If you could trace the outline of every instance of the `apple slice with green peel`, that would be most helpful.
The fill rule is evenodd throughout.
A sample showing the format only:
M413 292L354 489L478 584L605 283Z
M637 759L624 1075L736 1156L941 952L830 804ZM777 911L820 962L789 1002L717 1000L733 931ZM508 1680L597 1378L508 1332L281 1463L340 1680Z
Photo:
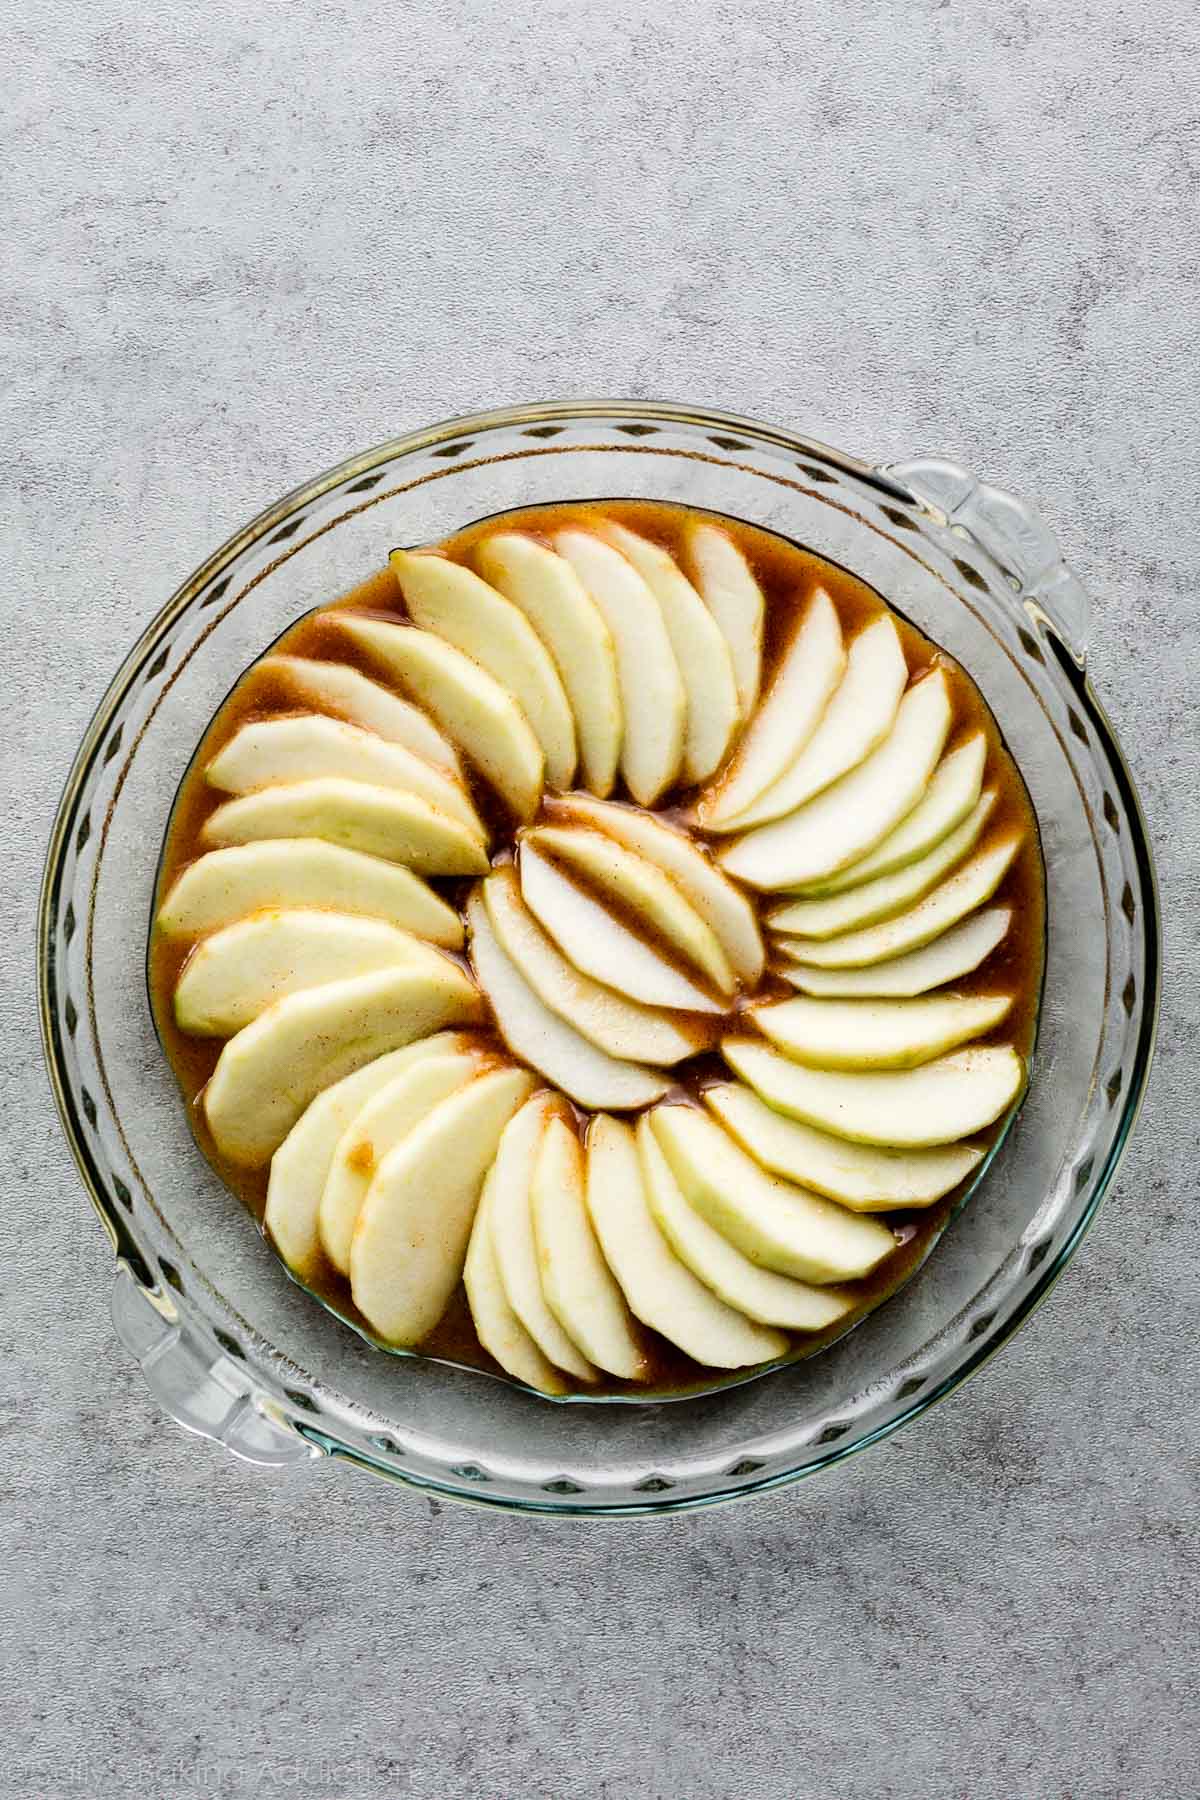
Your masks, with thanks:
M434 720L522 821L533 817L541 797L545 768L542 749L525 715L512 695L476 662L434 634L416 628L348 614L322 615L345 631L380 663L413 699L433 715Z
M996 805L996 789L986 791L964 821L923 856L890 873L834 895L796 899L767 915L773 931L821 941L893 916L919 901L973 849Z
M524 903L567 958L584 974L645 1005L714 1014L725 1012L725 1001L717 1000L678 970L545 858L526 840L520 848L519 875Z
M443 1099L465 1087L484 1067L479 1054L468 1052L423 1058L398 1073L387 1085L373 1095L356 1114L334 1148L318 1210L318 1232L329 1261L342 1273L349 1276L352 1236L369 1187L385 1156Z
M541 1352L508 1303L493 1246L491 1218L491 1197L495 1179L495 1164L485 1180L464 1265L463 1279L475 1331L481 1345L511 1377L549 1395L560 1395L568 1389L562 1375Z
M795 1060L821 1069L908 1068L925 1063L994 1028L1011 1009L1011 994L989 996L931 996L909 999L837 1000L801 997L750 1010L749 1016L777 1048Z
M665 941L669 948L699 971L724 995L731 996L737 986L735 974L716 936L682 894L680 888L658 866L604 832L586 828L537 827L526 835L521 846L529 845L587 883L599 896L610 896L618 909L644 920L648 933Z
M553 657L575 720L584 785L593 793L607 796L614 783L624 729L613 638L600 611L568 561L524 533L500 532L483 540L475 549L475 560L483 575L525 616Z
M208 844L220 846L280 838L321 838L344 848L402 863L425 875L467 875L485 872L489 859L481 839L465 825L414 794L335 776L263 789L220 805L205 822L200 836Z
M614 645L624 732L619 765L630 792L642 805L652 805L664 790L678 779L683 759L686 700L684 687L658 600L630 562L592 531L570 528L553 534L554 549L569 563L603 617Z
M200 1036L231 1037L281 997L330 982L412 962L422 954L439 955L413 937L380 920L328 912L296 910L259 912L217 931L198 944L183 968L174 992L174 1016L179 1029Z
M780 971L789 983L812 995L845 998L906 997L920 995L974 971L1005 937L1012 918L1011 908L999 907L972 916L923 947L883 962L856 968L826 970L795 965Z
M489 1205L493 1248L506 1298L521 1324L551 1363L581 1381L592 1383L598 1379L598 1371L549 1307L544 1292L532 1208L533 1186L542 1151L553 1121L561 1119L561 1104L552 1095L536 1095L513 1119L501 1142L490 1180Z
M766 1170L820 1193L855 1211L882 1211L929 1206L967 1178L982 1160L983 1151L968 1144L898 1151L856 1143L823 1132L774 1110L749 1089L735 1082L705 1088L703 1100L738 1141Z
M871 849L918 803L939 757L951 724L951 704L944 672L938 668L910 688L901 703L891 733L861 764L788 816L750 831L720 853L721 864L733 875L757 888L775 891L830 876Z
M986 758L986 739L979 732L945 756L935 771L921 800L905 819L872 850L838 875L804 890L815 896L832 895L895 871L928 854L941 840L962 823L979 801Z
M401 747L459 781L462 773L456 750L423 711L349 665L276 653L265 658L259 666L263 672L279 676L305 703L332 713Z
M587 1137L586 1204L606 1260L635 1316L702 1365L721 1368L740 1368L776 1360L786 1353L789 1341L782 1333L755 1323L725 1304L678 1259L656 1224L647 1198L647 1186L673 1179L643 1118L637 1139L628 1125L602 1114L591 1120Z
M860 631L849 647L842 678L811 738L785 772L739 815L736 824L741 830L788 814L858 765L886 736L892 727L908 678L907 664L894 621L885 614Z
M472 966L494 1013L497 1026L510 1050L584 1107L604 1106L622 1110L644 1106L663 1095L670 1083L653 1071L607 1055L565 1019L546 1007L501 946L491 926L483 896L477 889L466 904Z
M818 1128L858 1142L901 1148L949 1144L983 1130L1003 1114L1019 1095L1025 1076L1023 1060L1011 1046L967 1048L909 1070L847 1073L806 1067L750 1039L726 1039L721 1049L726 1060L771 1106Z
M548 1124L536 1162L531 1191L532 1216L542 1288L545 1300L574 1345L596 1366L623 1380L645 1380L647 1365L623 1297L600 1250L585 1204L585 1159L576 1131L559 1116Z
M577 758L575 723L552 657L522 612L471 570L438 554L392 551L389 562L399 581L409 613L417 625L445 640L480 665L514 697L542 745L547 780L558 789L571 786Z
M691 1014L676 1018L637 1003L580 973L546 935L523 903L514 867L507 865L495 869L483 883L483 896L492 929L502 949L542 1002L610 1057L669 1066L711 1045L712 1031Z
M382 919L395 927L450 948L459 948L464 938L459 916L410 869L314 838L264 840L208 852L187 867L176 880L157 914L157 926L171 937L206 933L264 909L307 907Z
M698 823L707 831L738 831L740 817L790 766L811 739L844 673L846 657L838 614L824 588L816 588L795 631L784 648L765 694L725 775L704 794L696 810Z
M744 894L715 866L695 842L659 819L636 808L573 795L549 802L549 815L553 823L582 822L596 827L656 865L672 881L716 937L736 974L749 987L758 983L766 960L755 909Z
M731 656L721 629L702 599L665 548L609 519L596 525L597 532L632 564L658 601L685 690L686 704L682 777L691 785L709 779L724 759L740 720L739 703Z
M382 1341L399 1346L416 1346L438 1322L460 1278L479 1196L504 1128L528 1096L534 1079L522 1069L498 1069L481 1075L464 1089L440 1101L384 1159L367 1193L353 1235L350 1262L351 1287L356 1306Z
M685 542L697 590L717 623L728 646L734 672L741 716L749 719L757 705L760 683L765 603L762 591L739 547L725 531L702 520L690 523Z
M335 1148L352 1119L367 1101L420 1059L464 1050L474 1041L464 1033L440 1033L380 1057L326 1089L315 1098L272 1155L264 1221L270 1238L287 1264L302 1280L309 1281L318 1275L326 1262L319 1234L319 1210L322 1193Z
M769 1174L705 1113L689 1106L664 1105L645 1115L686 1202L753 1262L776 1273L821 1286L864 1277L896 1248L893 1233L876 1220L851 1212L821 1196Z
M789 956L807 965L829 968L858 967L887 960L930 943L992 897L1002 881L1021 843L1020 837L1016 835L984 848L914 907L871 926L820 942L792 937L780 941Z
M355 725L317 714L260 719L242 726L209 763L205 771L208 784L235 796L324 777L337 777L413 793L443 813L462 822L476 837L486 841L486 831L461 783L403 748Z
M206 1119L218 1152L232 1162L247 1166L264 1165L317 1094L375 1058L450 1025L476 1023L482 1015L482 999L473 984L449 958L431 958L419 964L333 982L279 1000L225 1044L213 1074L203 1092Z
M856 1299L850 1290L808 1285L762 1267L748 1258L689 1205L674 1177L647 1184L651 1211L664 1236L683 1264L727 1305L760 1324L807 1332L824 1330L851 1311Z

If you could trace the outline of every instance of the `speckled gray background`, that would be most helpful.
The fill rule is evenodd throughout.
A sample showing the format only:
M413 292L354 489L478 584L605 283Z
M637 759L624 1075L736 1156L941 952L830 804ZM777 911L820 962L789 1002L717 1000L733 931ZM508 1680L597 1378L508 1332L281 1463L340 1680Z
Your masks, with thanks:
M3 513L3 1133L0 1700L2 1796L256 1794L665 1800L1172 1800L1199 1792L1196 1645L1198 860L1200 825L1197 411L1200 24L1193 0L1034 0L591 1L267 4L1 0L7 61L0 128L0 507ZM450 413L521 398L583 393L693 398L812 428L869 454L945 451L1041 502L1098 601L1092 668L1133 761L1159 849L1169 981L1157 1070L1139 1132L1105 1213L1053 1298L996 1364L903 1435L807 1487L713 1514L642 1526L536 1524L433 1505L329 1467L275 1481L166 1426L114 1347L106 1314L111 1262L64 1149L40 1067L34 1018L32 901L51 812L76 742L120 655L153 609L214 543L285 487L357 447Z

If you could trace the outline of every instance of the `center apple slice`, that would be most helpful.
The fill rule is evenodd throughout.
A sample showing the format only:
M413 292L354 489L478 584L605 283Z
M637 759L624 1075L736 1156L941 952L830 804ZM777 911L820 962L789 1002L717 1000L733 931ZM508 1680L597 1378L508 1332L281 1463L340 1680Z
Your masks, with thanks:
M488 857L482 839L468 827L415 794L332 776L265 788L222 804L206 819L200 835L205 843L220 846L283 838L321 838L342 847L404 864L425 875L477 874L487 869Z

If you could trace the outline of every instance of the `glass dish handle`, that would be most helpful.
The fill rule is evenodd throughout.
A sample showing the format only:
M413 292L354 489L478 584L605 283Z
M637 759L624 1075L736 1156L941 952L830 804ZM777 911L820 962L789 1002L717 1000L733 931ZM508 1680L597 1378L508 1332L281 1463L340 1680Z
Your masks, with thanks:
M266 1468L283 1468L309 1460L321 1454L286 1423L255 1390L247 1368L233 1357L213 1353L198 1334L189 1328L170 1297L149 1292L124 1265L118 1267L111 1299L112 1320L120 1342L140 1368L150 1392L161 1407L182 1429L218 1442L242 1460Z
M942 523L971 535L1011 581L1023 606L1035 623L1048 623L1081 668L1084 664L1090 628L1090 597L1063 558L1055 537L1039 512L1018 497L981 481L957 463L937 458L919 458L881 466L880 472L901 485Z

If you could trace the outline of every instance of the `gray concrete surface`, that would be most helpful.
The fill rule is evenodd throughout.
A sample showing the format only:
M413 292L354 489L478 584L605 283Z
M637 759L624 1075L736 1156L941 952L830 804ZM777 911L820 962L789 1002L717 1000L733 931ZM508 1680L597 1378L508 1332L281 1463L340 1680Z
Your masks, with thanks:
M1191 1L1058 0L996 7L987 0L655 0L291 4L3 0L0 508L3 518L3 1133L0 1694L0 1796L595 1796L599 1800L1174 1800L1200 1791L1196 1647L1198 865L1200 838L1197 408L1200 26ZM33 997L33 904L44 839L72 750L120 654L172 586L232 527L285 487L355 447L452 412L525 397L610 392L704 400L829 433L865 453L941 450L1041 501L1097 599L1094 673L1131 755L1157 840L1167 920L1168 987L1157 1070L1139 1132L1107 1210L1055 1295L998 1362L902 1436L808 1487L722 1512L647 1527L540 1525L435 1506L331 1468L272 1481L163 1425L109 1335L109 1259L61 1141L38 1060Z

